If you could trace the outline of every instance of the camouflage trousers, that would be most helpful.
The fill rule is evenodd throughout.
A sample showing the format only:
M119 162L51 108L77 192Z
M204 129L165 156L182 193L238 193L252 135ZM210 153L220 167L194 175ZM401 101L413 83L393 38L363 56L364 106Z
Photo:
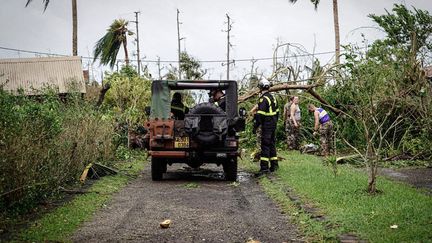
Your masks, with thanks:
M320 138L321 154L325 156L331 155L330 154L330 152L333 151L333 123L330 121L327 122L323 124L321 124L319 130Z
M299 120L297 123L299 126L297 127L295 127L293 122L290 118L289 120L287 120L285 124L285 128L287 140L287 145L288 149L293 150L298 150L300 146L300 124Z

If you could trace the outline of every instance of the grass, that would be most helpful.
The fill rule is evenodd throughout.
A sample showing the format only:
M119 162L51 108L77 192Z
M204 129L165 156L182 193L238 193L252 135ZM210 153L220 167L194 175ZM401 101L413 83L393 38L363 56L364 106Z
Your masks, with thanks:
M294 221L303 223L301 227L306 234L316 240L332 239L335 233L339 234L355 232L360 238L373 242L427 242L432 241L432 197L425 194L405 184L379 177L377 187L382 193L372 196L365 192L367 177L365 173L348 165L338 166L336 177L331 166L325 166L320 158L308 155L304 155L294 152L280 154L287 159L280 163L280 169L277 173L278 181L274 183L265 178L260 180L265 190L272 198L276 200L287 213L295 214ZM293 204L285 194L283 187L291 188L301 199L305 203L312 204L319 208L328 218L329 224L337 227L326 227L307 220L304 213L296 211L289 204ZM393 225L398 225L397 230L389 227Z
M323 223L312 219L311 215L298 207L286 194L286 188L279 181L275 183L271 181L268 178L264 177L260 179L260 185L263 186L264 190L281 208L283 213L288 215L291 221L297 225L302 233L305 235L308 242L331 241L337 241L337 236L340 232L336 228L332 228L330 223Z
M199 184L198 184L194 182L189 182L191 183L187 183L183 185L184 188L189 189L194 189L199 187Z
M61 242L70 241L70 238L82 223L90 219L97 210L106 206L113 194L121 189L127 184L130 179L135 177L144 167L144 160L143 156L138 156L129 162L125 162L119 163L115 166L120 170L120 174L113 176L106 176L94 183L88 191L88 193L77 196L72 200L64 205L57 208L53 211L43 216L43 217L31 224L31 226L18 235L16 241L42 242L47 241Z

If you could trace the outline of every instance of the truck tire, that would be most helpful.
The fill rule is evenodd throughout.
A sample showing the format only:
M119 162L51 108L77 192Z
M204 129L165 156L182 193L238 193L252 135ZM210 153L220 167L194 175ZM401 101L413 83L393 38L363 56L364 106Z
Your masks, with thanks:
M166 172L166 167L167 167L166 163L163 159L157 158L152 158L151 165L151 172L152 180L154 181L158 181L162 180L163 176L163 173Z
M210 122L212 121L210 120L206 121L206 118L202 118L200 122L200 126L199 133L195 136L197 140L201 141L205 144L210 145L214 143L218 140L218 136L217 135L213 133L213 127ZM197 105L193 108L190 110L189 114L193 114L197 115L202 114L224 114L225 112L219 107L211 103L206 102L208 103L202 103Z
M236 181L237 179L237 158L232 158L223 163L223 168L225 176L225 179L228 181Z
M198 104L190 110L189 114L224 114L225 112L219 107L211 103L207 102L203 103Z

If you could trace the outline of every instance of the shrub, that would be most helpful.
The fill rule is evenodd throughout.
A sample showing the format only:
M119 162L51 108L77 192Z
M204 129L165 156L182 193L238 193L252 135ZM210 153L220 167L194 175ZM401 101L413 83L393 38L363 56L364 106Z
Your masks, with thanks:
M36 99L22 96L13 96L0 89L0 150L0 207L2 211L12 209L16 212L21 212L32 207L37 203L57 192L59 187L68 182L75 181L86 164L97 161L105 161L111 158L113 153L113 148L112 144L114 127L112 119L97 111L91 106L85 103L77 96L68 97L64 103L56 95L48 94Z

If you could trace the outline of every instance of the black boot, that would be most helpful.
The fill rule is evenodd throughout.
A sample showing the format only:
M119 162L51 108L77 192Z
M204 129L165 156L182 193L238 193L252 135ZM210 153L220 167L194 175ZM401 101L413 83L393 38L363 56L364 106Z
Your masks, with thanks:
M261 160L260 165L260 171L254 175L257 177L259 177L268 173L269 173L268 161L265 161Z
M270 172L274 172L279 169L278 161L277 160L273 160L272 162L271 160Z

